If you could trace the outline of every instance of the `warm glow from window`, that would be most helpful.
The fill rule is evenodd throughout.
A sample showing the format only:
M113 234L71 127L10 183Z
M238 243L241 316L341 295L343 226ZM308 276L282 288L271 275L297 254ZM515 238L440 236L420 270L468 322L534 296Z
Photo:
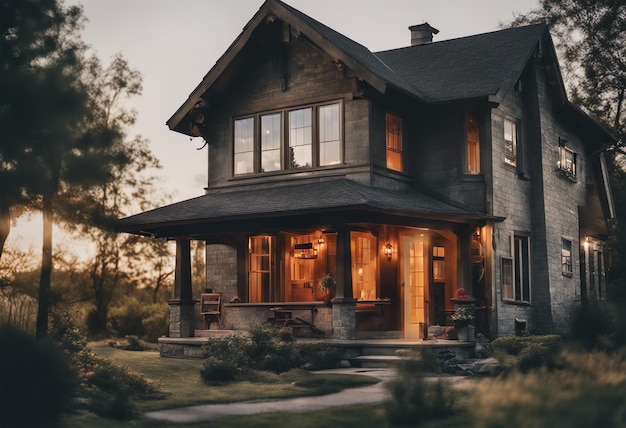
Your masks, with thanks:
M467 120L467 173L472 174L480 174L480 143L479 128L477 120L474 117L470 116Z
M270 236L254 236L249 239L250 261L249 288L249 301L251 303L276 301L278 297L277 292L272 275L272 252L274 238Z
M352 275L353 289L353 294L355 298L362 300L373 299L377 298L376 276L376 252L377 254L376 238L370 233L353 232L351 235L351 247L353 263Z
M402 164L402 119L394 115L387 113L386 118L386 164L387 168L399 171L403 171Z

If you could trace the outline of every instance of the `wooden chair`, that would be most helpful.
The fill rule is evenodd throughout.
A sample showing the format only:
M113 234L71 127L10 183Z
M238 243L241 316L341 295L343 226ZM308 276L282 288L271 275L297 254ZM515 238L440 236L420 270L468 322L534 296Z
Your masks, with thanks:
M202 293L200 302L201 304L201 310L200 312L203 316L205 320L207 329L210 329L210 319L212 316L216 318L218 322L219 329L222 329L221 312L221 293Z

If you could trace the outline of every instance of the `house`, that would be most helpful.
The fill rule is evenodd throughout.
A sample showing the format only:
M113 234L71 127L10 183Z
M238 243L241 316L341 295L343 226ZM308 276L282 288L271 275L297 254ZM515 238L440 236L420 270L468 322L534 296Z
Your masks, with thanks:
M437 30L426 23L410 27L410 46L375 53L281 1L267 0L167 124L172 130L207 142L208 183L204 195L119 220L119 231L176 240L176 278L170 316L169 338L189 338L202 322L191 287L190 240L206 242L206 287L222 295L221 324L224 329L243 329L277 315L311 322L329 338L348 339L363 337L425 338L430 326L450 325L455 299L465 292L476 302L476 330L492 338L524 330L536 333L568 331L571 309L586 299L605 300L604 251L614 210L602 148L615 142L615 137L568 100L551 37L545 25L532 25L433 43ZM318 281L331 274L335 281L334 298L327 305Z

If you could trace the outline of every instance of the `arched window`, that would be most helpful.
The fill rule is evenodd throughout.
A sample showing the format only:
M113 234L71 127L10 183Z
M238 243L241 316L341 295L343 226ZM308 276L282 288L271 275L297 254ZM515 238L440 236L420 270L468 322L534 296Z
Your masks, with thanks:
M466 130L467 152L467 174L480 174L480 138L478 122L475 117L471 115L467 117Z

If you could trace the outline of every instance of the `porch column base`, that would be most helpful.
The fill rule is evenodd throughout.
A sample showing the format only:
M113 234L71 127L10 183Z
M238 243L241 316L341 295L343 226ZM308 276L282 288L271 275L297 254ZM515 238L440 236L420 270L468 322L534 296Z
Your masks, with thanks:
M332 311L333 319L332 323L333 327L333 338L338 339L354 339L356 332L356 315L355 310L357 299L351 298L335 298L331 300L332 306Z
M195 321L194 308L196 301L192 299L190 300L174 299L168 301L169 309L169 337L177 338L194 337Z

